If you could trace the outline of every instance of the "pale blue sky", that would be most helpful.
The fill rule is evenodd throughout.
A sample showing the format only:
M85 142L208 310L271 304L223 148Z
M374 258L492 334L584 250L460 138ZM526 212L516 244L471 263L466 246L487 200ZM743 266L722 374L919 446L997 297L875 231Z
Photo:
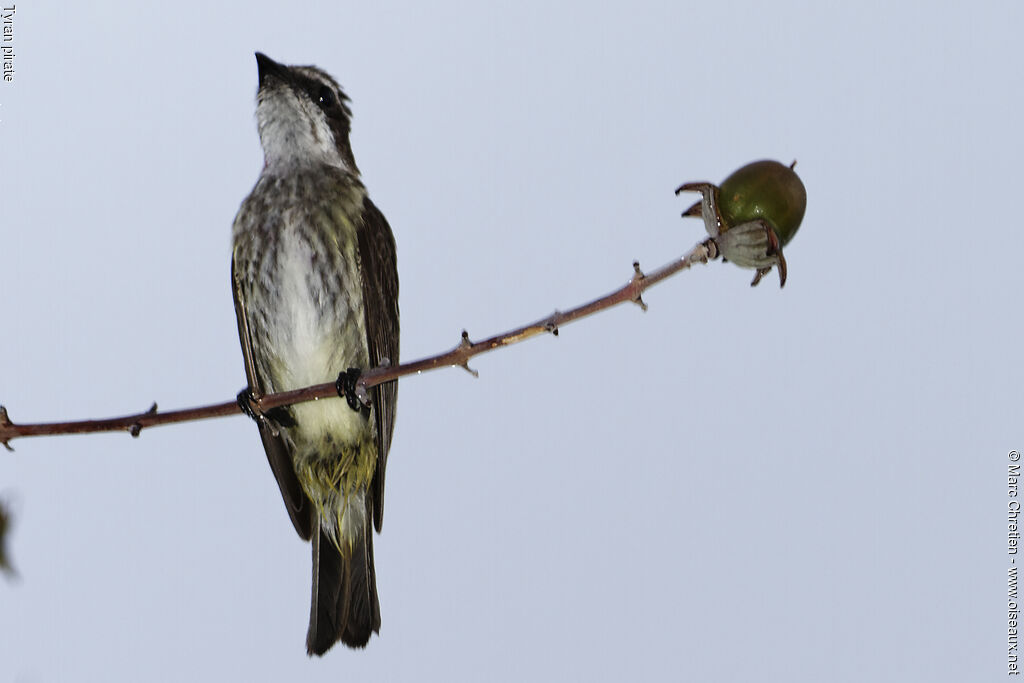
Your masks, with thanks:
M1021 446L1020 317L1022 102L1019 3L642 3L362 4L240 3L233 9L166 4L17 4L15 82L0 84L1 401L17 422L95 417L227 400L245 384L228 281L231 220L262 164L253 116L257 49L284 63L315 63L337 77L353 100L353 148L371 195L392 224L398 241L404 360L449 348L464 328L481 337L600 295L628 280L634 258L650 269L682 254L705 234L672 191L681 181L715 180L756 158L796 159L810 199L803 227L787 250L790 282L780 291L773 276L752 291L749 272L716 262L670 280L647 293L648 313L627 306L474 362L481 379L451 369L401 381L383 533L375 542L383 627L363 653L337 647L322 660L305 657L311 558L289 523L253 425L242 417L123 434L24 440L0 460L0 492L18 516L9 543L22 579L0 583L0 679L17 681L400 680L957 680L1006 677L1006 453Z

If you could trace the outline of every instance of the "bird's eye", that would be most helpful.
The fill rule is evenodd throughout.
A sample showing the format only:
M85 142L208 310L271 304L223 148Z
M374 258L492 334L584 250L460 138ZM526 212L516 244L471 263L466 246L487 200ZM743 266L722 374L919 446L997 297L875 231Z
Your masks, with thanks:
M336 103L336 97L332 89L325 85L321 87L318 93L318 104L323 107L328 108L334 106Z

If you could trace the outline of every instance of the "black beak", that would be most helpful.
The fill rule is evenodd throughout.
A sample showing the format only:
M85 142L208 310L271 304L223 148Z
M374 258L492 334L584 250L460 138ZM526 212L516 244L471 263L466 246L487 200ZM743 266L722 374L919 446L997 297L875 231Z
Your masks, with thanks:
M267 78L274 77L286 81L288 80L288 71L287 67L276 62L261 52L256 52L255 54L258 66L258 76L259 86L262 88Z

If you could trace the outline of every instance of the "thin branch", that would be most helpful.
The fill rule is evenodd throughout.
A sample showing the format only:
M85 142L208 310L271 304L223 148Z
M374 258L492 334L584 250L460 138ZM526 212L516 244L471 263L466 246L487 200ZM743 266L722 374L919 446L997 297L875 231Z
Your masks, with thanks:
M531 324L475 342L471 341L467 332L463 331L461 341L449 351L419 360L395 366L381 366L364 372L356 384L356 395L366 403L368 388L409 375L448 366L459 366L476 375L475 371L469 368L468 361L475 356L546 333L557 335L559 328L580 319L625 302L632 302L647 310L641 295L648 288L696 263L705 263L720 255L714 239L706 239L683 256L648 274L641 272L638 261L633 263L634 273L629 282L618 290L567 311L558 311ZM223 403L167 412L158 412L155 402L147 412L114 418L55 423L15 424L9 418L6 408L0 405L0 443L12 451L8 442L17 437L121 431L126 431L136 437L147 427L239 414L241 410L236 400ZM256 401L258 410L266 412L275 407L339 395L334 381L295 390L266 395Z

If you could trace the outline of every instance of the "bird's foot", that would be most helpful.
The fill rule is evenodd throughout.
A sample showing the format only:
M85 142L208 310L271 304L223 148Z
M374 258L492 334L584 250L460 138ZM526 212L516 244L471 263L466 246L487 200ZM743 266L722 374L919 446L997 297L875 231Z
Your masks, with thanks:
M245 388L237 394L237 402L241 412L253 420L259 422L263 419L263 415L259 408L257 399L250 388Z
M349 407L353 410L358 412L362 410L364 406L357 394L357 385L362 373L359 368L351 368L340 373L335 384L338 394L347 400Z

